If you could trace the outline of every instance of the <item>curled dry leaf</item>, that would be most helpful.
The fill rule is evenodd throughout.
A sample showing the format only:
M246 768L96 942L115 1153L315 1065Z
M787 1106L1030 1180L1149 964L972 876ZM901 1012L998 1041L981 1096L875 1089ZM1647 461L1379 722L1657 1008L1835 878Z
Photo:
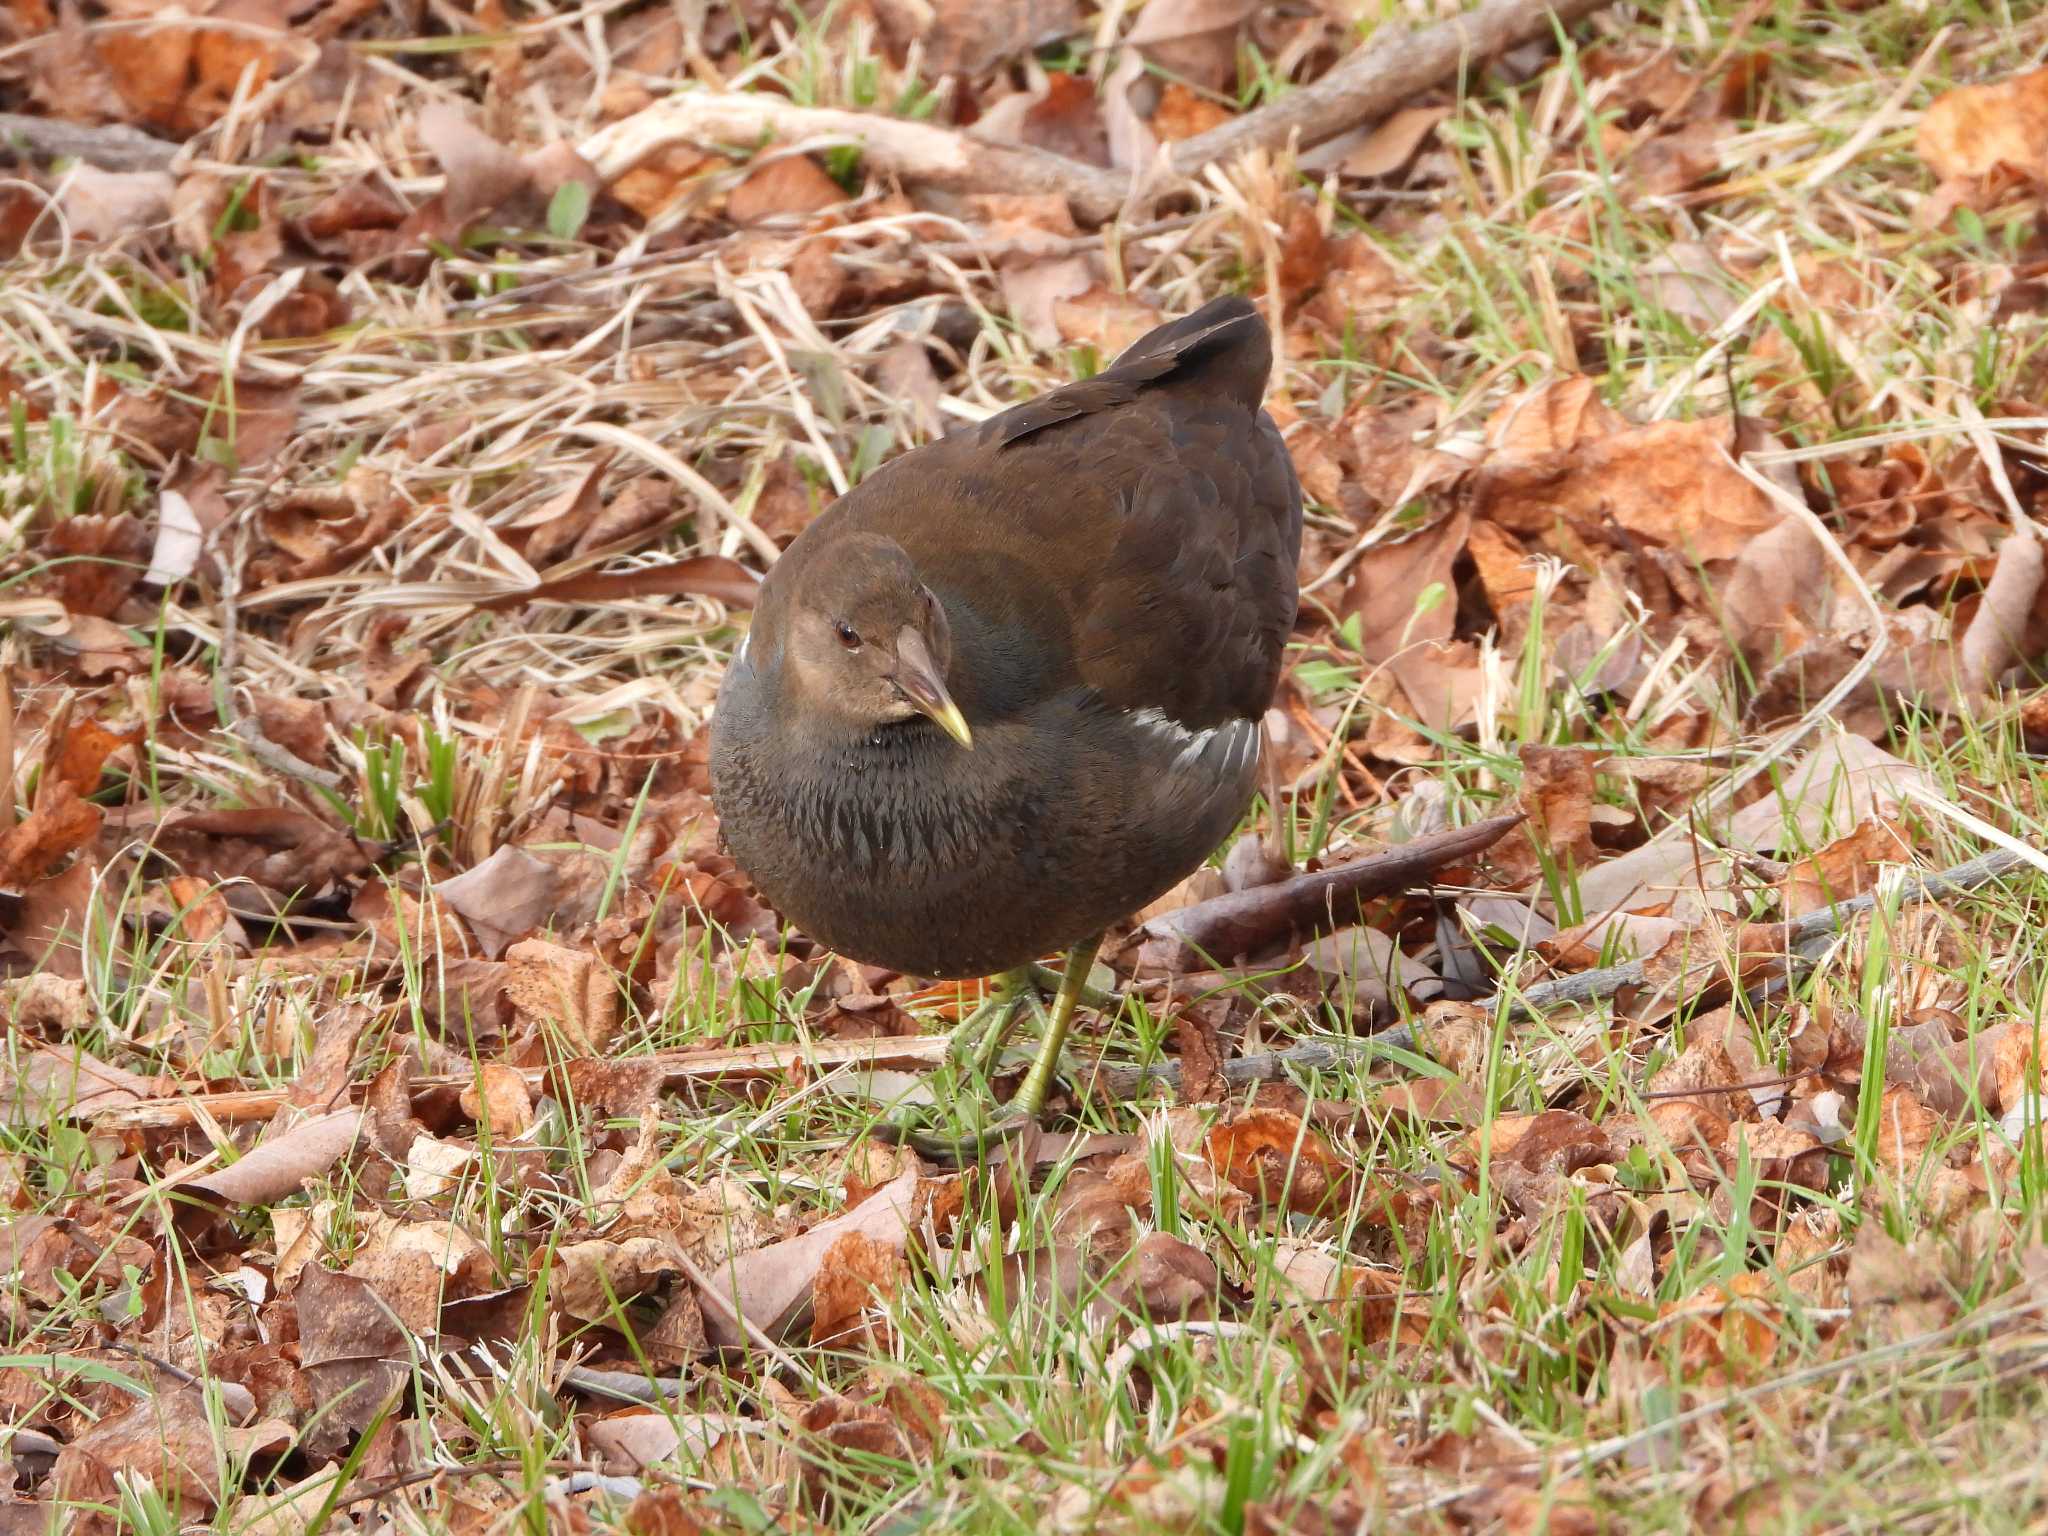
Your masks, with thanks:
M486 1062L479 1067L476 1079L463 1089L460 1102L463 1112L479 1123L487 1126L494 1141L512 1140L524 1135L533 1126L534 1116L531 1097L522 1074L501 1063Z
M731 1348L747 1341L735 1319L742 1318L772 1339L782 1337L805 1320L812 1306L816 1278L835 1243L851 1232L900 1252L907 1242L918 1201L921 1172L913 1165L848 1212L818 1224L805 1233L736 1256L709 1271L701 1288L707 1336L714 1345Z
M1205 964L1204 956L1226 961L1263 951L1290 938L1325 932L1356 919L1361 900L1423 883L1444 867L1471 858L1495 843L1521 821L1520 815L1507 815L1413 841L1330 870L1302 874L1265 886L1226 894L1147 922L1144 963L1171 970L1195 969Z
M514 945L505 952L509 967L504 992L523 1021L548 1032L556 1032L576 1055L603 1056L618 1030L618 981L594 954L533 938Z
M1326 1214L1346 1199L1351 1171L1337 1156L1325 1138L1299 1118L1282 1110L1251 1109L1218 1122L1209 1132L1205 1152L1208 1163L1239 1189L1267 1203L1305 1214Z
M561 876L556 867L512 845L503 845L470 870L435 885L437 897L466 920L489 958L498 959L510 944L544 926L555 909Z
M229 1205L266 1205L297 1192L306 1181L325 1171L355 1147L361 1132L362 1112L351 1107L303 1120L265 1139L230 1166L178 1181L179 1187L209 1194Z
M104 817L98 807L81 798L68 783L57 781L29 815L0 834L0 887L18 888L44 878L60 861L93 840L99 831Z

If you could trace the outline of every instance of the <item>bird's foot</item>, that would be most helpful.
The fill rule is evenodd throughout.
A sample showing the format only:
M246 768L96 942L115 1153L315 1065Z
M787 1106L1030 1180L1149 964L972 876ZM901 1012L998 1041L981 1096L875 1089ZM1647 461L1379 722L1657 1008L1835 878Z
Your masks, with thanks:
M1029 967L994 977L989 994L950 1032L946 1055L947 1066L955 1073L983 1083L991 1076L1021 1014L1030 1011L1042 1022L1044 1006Z

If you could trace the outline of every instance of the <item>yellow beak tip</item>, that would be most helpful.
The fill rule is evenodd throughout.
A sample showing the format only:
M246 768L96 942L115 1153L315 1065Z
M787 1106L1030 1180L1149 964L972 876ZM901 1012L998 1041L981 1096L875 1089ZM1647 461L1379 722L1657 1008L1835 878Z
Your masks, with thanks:
M937 723L965 749L972 750L973 744L971 730L956 705L933 716Z

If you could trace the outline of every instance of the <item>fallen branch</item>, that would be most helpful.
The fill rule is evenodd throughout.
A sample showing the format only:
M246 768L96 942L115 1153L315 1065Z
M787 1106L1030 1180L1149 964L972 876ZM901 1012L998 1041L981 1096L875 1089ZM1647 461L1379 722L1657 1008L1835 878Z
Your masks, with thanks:
M1228 893L1162 914L1140 929L1146 940L1141 963L1147 968L1179 972L1258 953L1281 943L1311 937L1357 922L1360 901L1428 884L1441 869L1467 860L1496 843L1525 818L1516 812L1414 840L1331 869L1295 875L1271 884Z
M1282 1051L1238 1057L1221 1064L1224 1081L1233 1087L1280 1079L1293 1070L1324 1070L1418 1049L1413 1028L1403 1024L1366 1038L1309 1041ZM1519 1021L1537 1017L1556 1007L1592 1003L1649 981L1644 961L1639 960L1564 977L1534 986L1507 1000L1508 1018ZM1873 891L1781 924L1786 976L1816 964L1848 924L1874 908L1878 897ZM1900 898L1906 903L1938 900L1974 890L2024 866L2030 861L2010 850L1998 850L1908 883ZM1087 1077L1115 1100L1134 1098L1152 1086L1178 1087L1182 1073L1178 1062L1163 1062L1136 1068L1098 1066ZM1783 984L1783 975L1762 984L1767 988Z
M1537 1017L1552 1008L1595 1001L1648 983L1647 958L1567 976L1533 986L1508 1001L1509 1018L1519 1020ZM1917 879L1904 889L1902 900L1909 903L1933 900L1965 892L2013 872L2026 862L2022 856L2006 850L1995 850L1958 866ZM1794 956L1820 939L1834 936L1856 918L1874 908L1878 896L1873 891L1781 924L1784 949Z
M705 1079L774 1077L800 1065L813 1071L852 1066L911 1068L935 1066L944 1058L951 1036L933 1035L846 1041L781 1042L735 1047L712 1047L615 1060L628 1066L644 1062L660 1069L664 1091ZM183 1126L210 1120L223 1124L268 1120L289 1101L288 1087L144 1099L109 1109L92 1117L96 1125L110 1129ZM468 1087L471 1078L461 1075L432 1075L413 1078L413 1091ZM519 1072L531 1092L549 1091L555 1071L532 1067ZM357 1084L350 1091L359 1098L364 1085Z
M0 150L11 149L37 160L76 158L106 170L120 172L159 171L168 169L180 146L125 125L91 126L20 114L0 113Z
M1475 63L1551 35L1554 29L1604 7L1610 0L1489 0L1472 11L1422 29L1363 46L1315 82L1175 146L1170 161L1175 178L1191 177L1211 163L1225 161L1253 149L1278 146L1296 133L1303 148L1387 115L1411 101L1418 92L1471 69Z
M1167 155L1163 176L1141 187L1129 176L1033 147L987 141L962 132L877 114L798 106L783 98L760 92L679 92L595 133L578 147L606 184L674 145L729 146L735 152L751 150L767 138L814 147L855 144L872 165L905 181L956 193L991 192L1061 195L1079 221L1096 225L1116 217L1136 191L1159 192L1197 175L1206 167L1256 149L1277 147L1297 135L1303 148L1387 114L1422 92L1471 69L1477 61L1550 35L1555 27L1599 8L1609 0L1486 0L1475 11L1415 31L1380 37L1353 53L1320 81L1176 146Z

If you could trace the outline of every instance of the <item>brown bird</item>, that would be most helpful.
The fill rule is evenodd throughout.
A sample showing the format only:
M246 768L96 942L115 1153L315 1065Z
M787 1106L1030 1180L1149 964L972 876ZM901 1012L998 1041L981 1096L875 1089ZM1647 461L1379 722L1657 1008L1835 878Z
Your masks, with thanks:
M730 851L780 913L811 937L857 960L925 977L1007 976L1000 997L1022 996L1020 968L1071 945L1042 1045L1012 1108L1038 1114L1102 933L1189 875L1237 825L1255 788L1262 728L1296 611L1302 499L1289 454L1261 404L1272 360L1269 332L1249 301L1227 296L1145 335L1105 370L893 460L837 501L791 544L763 582L750 631L727 672L716 706L710 757L714 796Z

